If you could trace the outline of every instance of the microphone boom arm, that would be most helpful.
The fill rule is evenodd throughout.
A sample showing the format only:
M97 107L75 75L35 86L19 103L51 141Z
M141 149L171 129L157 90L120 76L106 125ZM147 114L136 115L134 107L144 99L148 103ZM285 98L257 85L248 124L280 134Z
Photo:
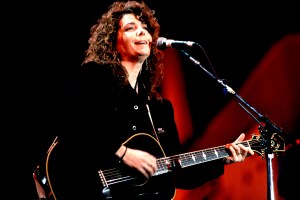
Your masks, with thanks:
M279 133L283 133L283 130L279 127L266 116L257 111L255 108L248 103L239 95L229 86L227 84L226 85L222 79L217 79L216 76L215 76L204 67L200 64L200 62L195 59L186 52L187 51L181 50L181 52L191 60L194 64L198 66L202 69L209 75L219 83L228 93L232 94L235 99L243 106L244 105L243 109L249 109L258 116L258 120L257 118L253 118L259 123L260 126L264 126L259 122L263 122L267 124L269 128L272 128L272 130L277 132ZM254 117L253 114L252 117Z

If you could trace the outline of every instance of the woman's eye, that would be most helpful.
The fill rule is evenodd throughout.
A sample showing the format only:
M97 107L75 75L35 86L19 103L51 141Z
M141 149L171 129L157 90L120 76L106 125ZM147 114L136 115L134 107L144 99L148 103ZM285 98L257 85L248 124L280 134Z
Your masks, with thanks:
M148 26L145 24L142 25L143 29L148 30Z
M132 27L127 27L125 30L125 31L129 31L135 29Z

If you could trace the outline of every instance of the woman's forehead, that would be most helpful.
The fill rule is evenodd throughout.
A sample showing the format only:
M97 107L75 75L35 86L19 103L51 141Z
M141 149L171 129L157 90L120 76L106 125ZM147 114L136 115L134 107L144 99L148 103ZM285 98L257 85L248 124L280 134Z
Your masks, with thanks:
M138 16L135 15L131 13L127 14L124 14L120 20L119 23L121 26L121 27L129 23L134 23L132 22L137 23L142 23Z

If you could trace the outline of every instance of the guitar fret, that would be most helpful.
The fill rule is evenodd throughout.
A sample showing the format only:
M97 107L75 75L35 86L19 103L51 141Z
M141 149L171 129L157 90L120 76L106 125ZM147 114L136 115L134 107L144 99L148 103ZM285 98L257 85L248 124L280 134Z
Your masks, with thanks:
M217 150L214 150L214 152L216 156L217 158L219 154L218 154Z
M199 158L203 159L202 158L205 160L207 159L206 155L202 150L202 156L204 156Z

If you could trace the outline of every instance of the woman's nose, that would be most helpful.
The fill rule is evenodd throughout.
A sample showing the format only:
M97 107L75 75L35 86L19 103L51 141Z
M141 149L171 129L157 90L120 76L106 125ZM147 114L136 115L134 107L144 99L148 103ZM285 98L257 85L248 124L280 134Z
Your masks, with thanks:
M137 33L138 36L146 34L145 33L145 32L143 28L138 28Z

